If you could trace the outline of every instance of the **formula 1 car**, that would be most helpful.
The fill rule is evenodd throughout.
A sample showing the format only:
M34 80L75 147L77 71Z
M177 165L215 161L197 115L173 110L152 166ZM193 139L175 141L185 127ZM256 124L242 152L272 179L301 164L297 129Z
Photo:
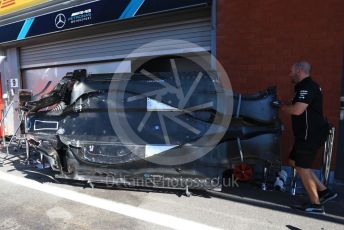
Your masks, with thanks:
M272 88L250 95L235 94L221 89L215 79L207 73L179 72L179 81L175 81L172 73L98 74L87 74L86 70L76 70L72 73L68 73L48 95L39 100L26 102L22 109L26 111L26 135L30 145L47 159L53 170L58 172L57 177L66 179L104 183L122 186L204 189L211 189L222 185L215 184L213 179L221 180L225 172L232 168L232 159L239 157L242 162L251 157L278 164L280 163L279 146L279 137L283 126L278 117L278 110L271 105L277 98L276 89Z

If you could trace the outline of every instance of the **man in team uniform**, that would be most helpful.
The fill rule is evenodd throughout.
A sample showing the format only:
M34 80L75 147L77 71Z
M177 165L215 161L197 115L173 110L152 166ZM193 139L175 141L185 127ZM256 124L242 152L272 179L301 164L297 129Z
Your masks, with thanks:
M311 69L311 65L305 61L304 61L293 64L290 75L295 85L295 94L291 105L281 105L281 110L291 115L294 138L294 145L289 158L291 166L296 168L297 172L301 179L304 186L310 197L311 203L295 207L309 213L324 213L323 204L330 200L335 198L337 194L332 192L323 185L314 173L311 167L318 151L324 144L328 136L329 130L329 126L323 114L323 95L320 86L310 77Z

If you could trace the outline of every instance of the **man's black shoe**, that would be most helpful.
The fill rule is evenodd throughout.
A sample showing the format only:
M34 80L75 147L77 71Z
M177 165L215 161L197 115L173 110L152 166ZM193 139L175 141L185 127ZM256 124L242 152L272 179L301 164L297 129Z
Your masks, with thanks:
M321 204L324 204L329 201L335 199L338 195L339 194L335 193L328 189L324 190L326 191L320 192L319 193L319 200Z
M292 208L302 211L303 211L307 213L320 214L325 214L324 208L323 205L319 204L312 204L308 203L308 204L297 205L293 205Z

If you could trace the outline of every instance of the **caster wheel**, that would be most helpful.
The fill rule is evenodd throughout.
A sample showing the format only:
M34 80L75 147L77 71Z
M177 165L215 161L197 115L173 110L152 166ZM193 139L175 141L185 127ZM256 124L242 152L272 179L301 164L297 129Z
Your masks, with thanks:
M246 182L251 180L253 176L253 168L249 165L245 163L242 163L238 165L234 168L234 175L237 179L239 181Z
M186 197L190 197L192 194L189 190L189 189L187 186L185 192Z

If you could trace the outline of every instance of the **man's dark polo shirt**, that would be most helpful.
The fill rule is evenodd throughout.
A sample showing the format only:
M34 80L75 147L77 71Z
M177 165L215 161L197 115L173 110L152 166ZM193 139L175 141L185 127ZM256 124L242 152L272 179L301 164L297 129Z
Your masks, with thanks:
M308 106L305 112L298 116L292 115L292 123L294 135L295 139L301 139L307 141L318 141L324 133L324 129L327 123L323 115L323 97L322 90L318 84L313 81L311 77L307 77L300 82L295 85L295 95L292 103L302 102L309 105Z

